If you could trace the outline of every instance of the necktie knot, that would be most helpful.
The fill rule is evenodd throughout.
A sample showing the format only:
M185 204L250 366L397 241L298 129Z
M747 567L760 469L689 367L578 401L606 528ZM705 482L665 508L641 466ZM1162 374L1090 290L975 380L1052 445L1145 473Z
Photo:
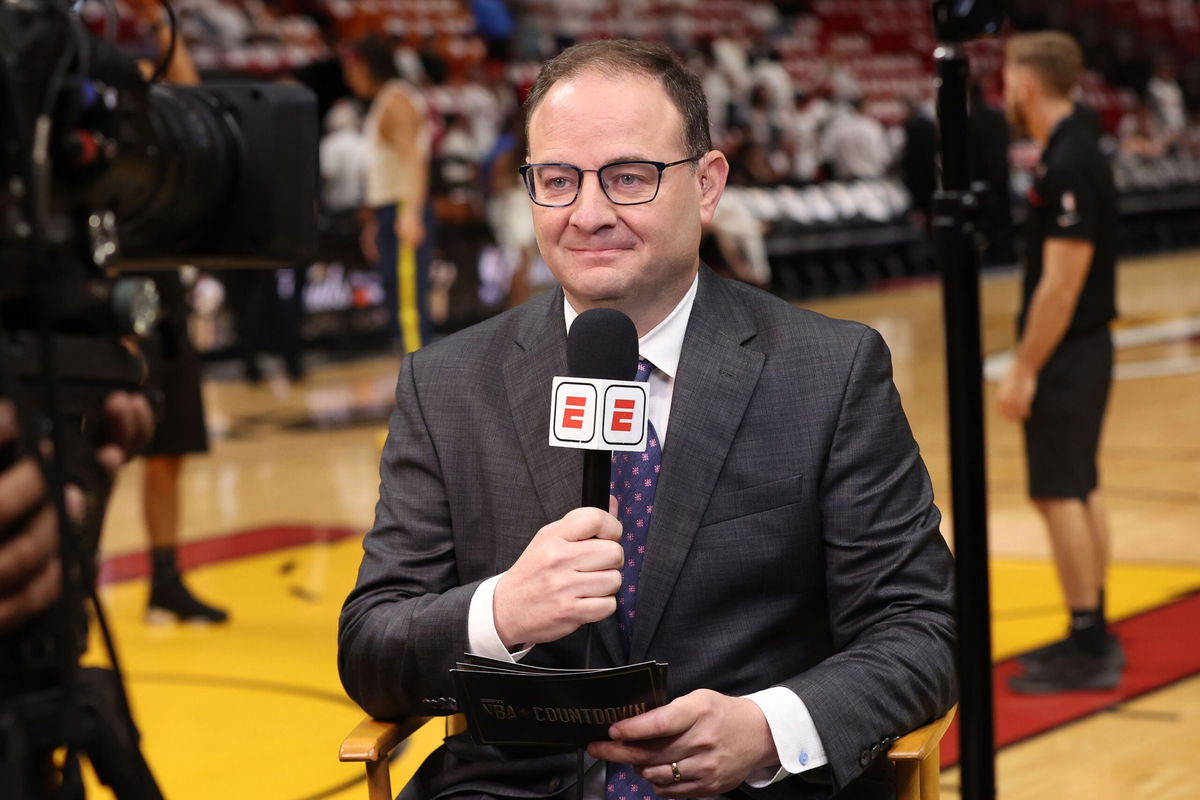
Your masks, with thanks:
M640 382L646 382L654 368L653 364L643 357L640 357L638 363L637 371L635 381Z

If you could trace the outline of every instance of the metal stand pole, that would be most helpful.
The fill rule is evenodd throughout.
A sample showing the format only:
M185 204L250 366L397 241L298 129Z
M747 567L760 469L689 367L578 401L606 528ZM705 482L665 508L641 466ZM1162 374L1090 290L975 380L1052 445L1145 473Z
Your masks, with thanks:
M979 292L980 253L976 243L978 199L970 190L971 145L967 103L969 68L965 54L958 44L941 44L934 54L937 71L937 103L942 164L942 190L935 194L933 228L937 256L942 275L950 426L950 460L952 479L958 637L957 665L960 683L961 797L965 800L995 800L993 711L984 437Z

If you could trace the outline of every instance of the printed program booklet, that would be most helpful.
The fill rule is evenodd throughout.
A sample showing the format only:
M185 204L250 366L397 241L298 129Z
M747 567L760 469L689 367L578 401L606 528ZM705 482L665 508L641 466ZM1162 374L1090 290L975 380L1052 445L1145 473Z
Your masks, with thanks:
M563 747L580 747L590 742L609 739L608 729L614 723L665 704L667 664L653 661L605 669L555 669L494 660L467 653L451 672L456 687L459 708L467 717L469 730L477 743L488 745L545 745Z

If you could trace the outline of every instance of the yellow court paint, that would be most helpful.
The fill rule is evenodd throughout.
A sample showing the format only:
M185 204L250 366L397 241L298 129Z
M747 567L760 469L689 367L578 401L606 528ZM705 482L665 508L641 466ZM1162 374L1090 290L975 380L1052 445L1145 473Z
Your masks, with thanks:
M208 566L188 573L200 596L219 598L230 606L233 621L225 627L147 627L141 620L147 587L143 580L106 587L102 593L117 637L146 754L169 800L208 800L213 797L298 800L361 778L362 765L337 762L337 745L363 714L342 693L336 670L336 623L341 604L353 583L361 551L358 539L329 544L301 546ZM1057 637L1066 624L1051 565L1045 561L1004 559L993 562L994 652L999 660ZM1181 592L1200 587L1199 567L1124 565L1114 569L1110 593L1114 616L1125 616L1168 602ZM392 769L395 791L442 736L441 724L428 725ZM365 786L360 783L330 796L338 798L366 798ZM107 791L88 796L107 797Z
M1002 660L1062 637L1067 629L1068 619L1052 563L1034 559L994 559L991 566L993 652L995 660ZM1118 620L1166 604L1180 595L1200 588L1200 566L1141 564L1119 564L1112 567L1107 591L1109 619Z
M336 670L336 625L341 603L353 582L362 548L353 538L330 545L308 545L191 570L188 581L201 596L219 598L231 608L232 622L226 626L149 627L141 621L148 584L140 580L103 588L102 594L117 641L146 755L167 798L302 798L360 778L363 767L336 761L339 742L363 714L342 692ZM398 787L441 738L440 730L429 730L393 765ZM330 797L366 797L362 783ZM102 663L95 636L88 660ZM92 784L88 797L112 797Z

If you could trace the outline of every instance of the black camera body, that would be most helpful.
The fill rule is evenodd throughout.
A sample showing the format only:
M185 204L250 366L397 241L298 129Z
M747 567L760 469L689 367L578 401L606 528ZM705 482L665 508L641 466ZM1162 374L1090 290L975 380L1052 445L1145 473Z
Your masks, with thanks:
M123 120L117 157L96 187L97 199L112 201L116 207L122 255L119 269L177 268L182 262L204 268L271 268L292 265L315 254L317 237L316 212L318 129L313 94L299 84L225 83L194 86L150 86L147 94L136 98L140 109Z
M136 270L176 268L182 264L219 268L290 266L312 255L316 246L317 139L319 130L314 96L299 84L230 83L183 87L146 84L135 64L104 39L85 36L65 1L26 2L0 5L7 80L0 84L0 188L0 301L23 293L28 285L20 270L38 233L57 261L71 261L101 269ZM36 194L42 207L30 208L31 195Z

